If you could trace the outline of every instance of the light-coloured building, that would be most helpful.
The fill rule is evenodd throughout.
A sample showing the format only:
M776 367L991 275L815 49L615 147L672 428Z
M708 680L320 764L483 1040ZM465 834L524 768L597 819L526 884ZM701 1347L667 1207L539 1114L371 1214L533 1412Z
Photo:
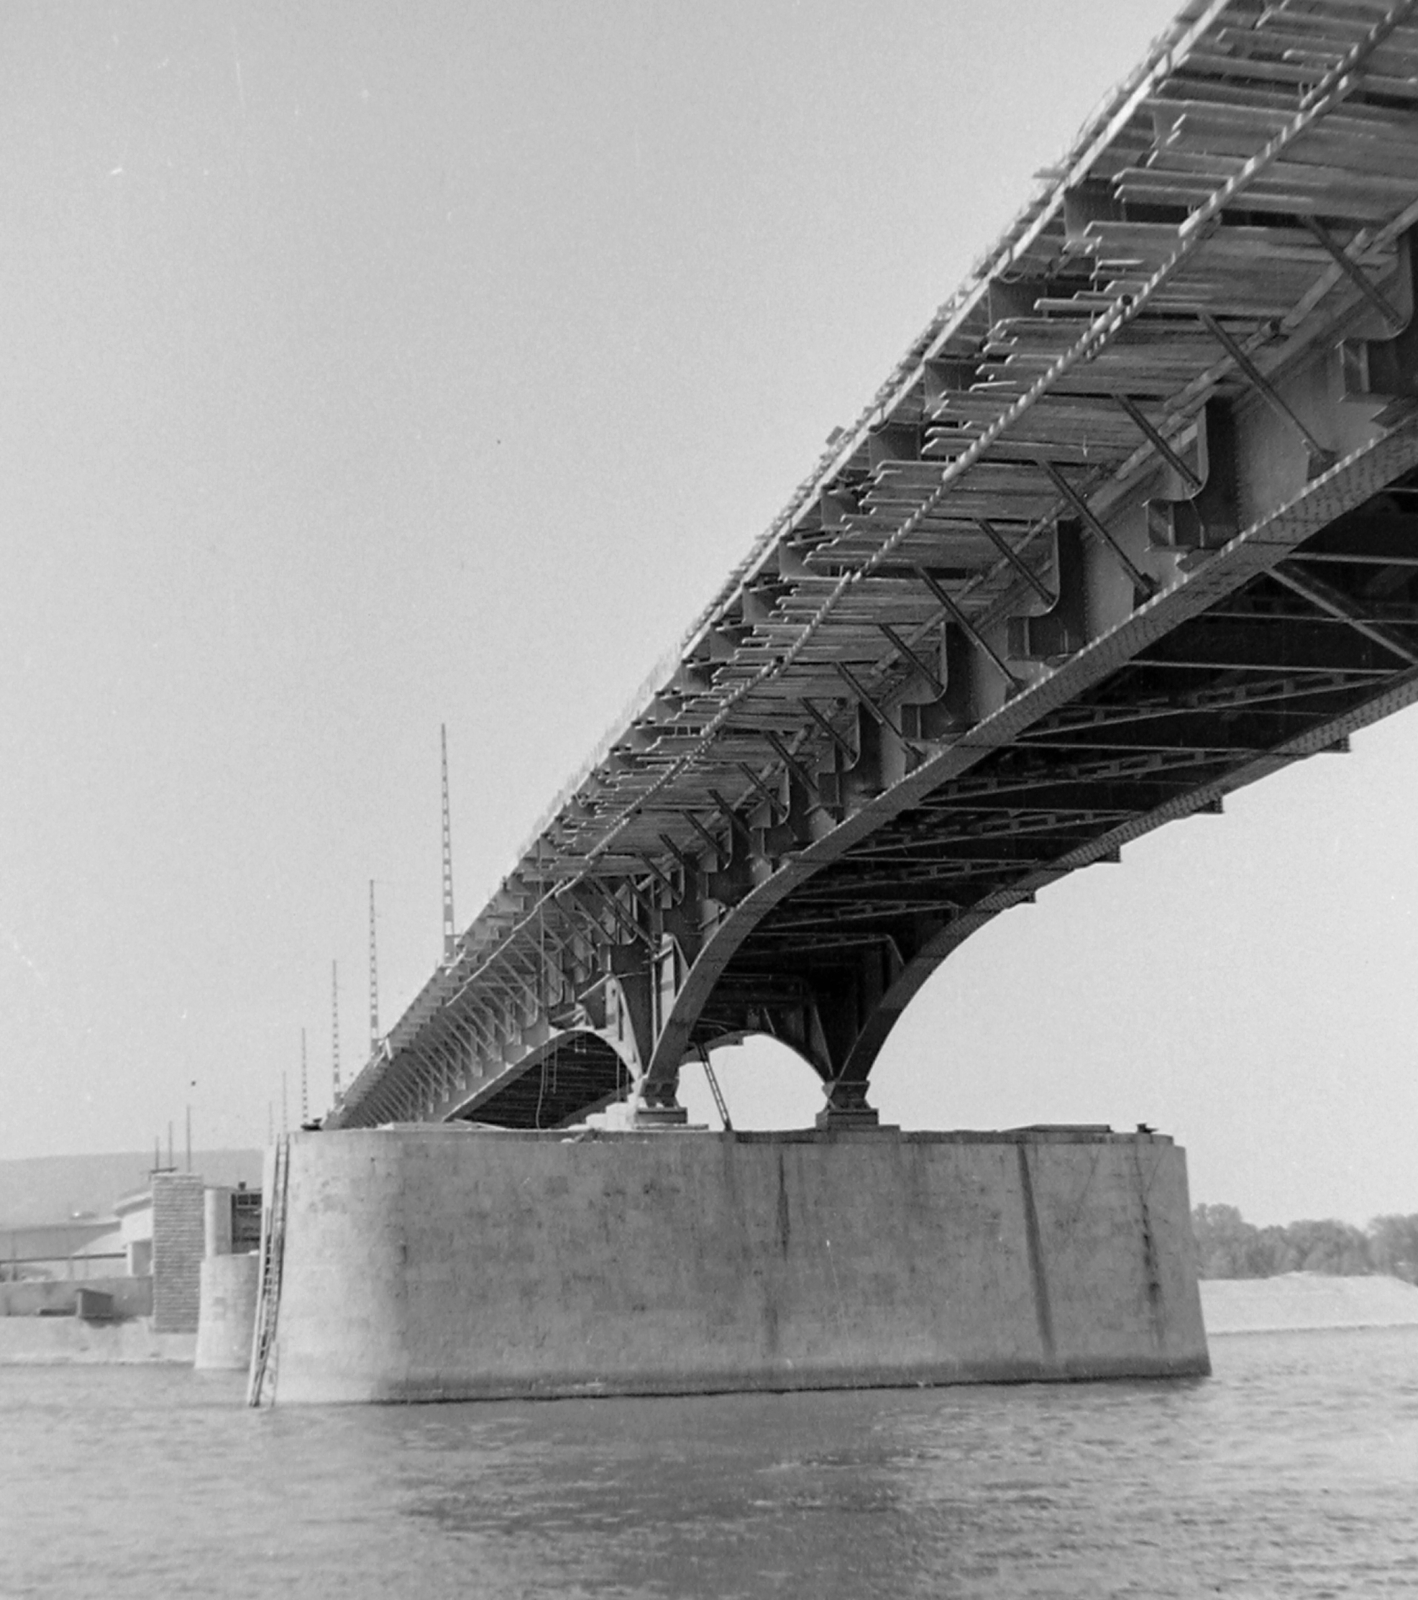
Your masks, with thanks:
M130 1276L149 1276L152 1271L153 1213L153 1191L149 1188L123 1197L115 1204L114 1211L119 1223L119 1231L126 1260L126 1273Z
M155 1333L194 1333L198 1328L202 1263L206 1258L249 1252L259 1244L261 1194L259 1189L208 1184L196 1173L154 1169L149 1186L125 1194L114 1204L112 1216L75 1218L69 1222L5 1230L0 1241L0 1317L56 1315L78 1310L77 1289L82 1285L99 1293L110 1317L151 1316Z

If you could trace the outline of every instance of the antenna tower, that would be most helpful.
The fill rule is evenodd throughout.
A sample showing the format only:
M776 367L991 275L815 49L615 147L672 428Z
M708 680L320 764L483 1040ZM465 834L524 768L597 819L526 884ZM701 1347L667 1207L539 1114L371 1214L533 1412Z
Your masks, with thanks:
M301 1074L300 1081L301 1101L301 1120L302 1126L309 1121L308 1079L307 1066L306 1029L302 1027L301 1032Z
M454 913L449 792L446 723L441 728L442 776L442 867L444 960L450 961L454 959L456 942Z
M340 1068L338 997L338 985L337 962L332 961L332 1055L334 1099L338 1101L342 1092Z
M379 1022L375 906L375 881L369 880L369 1012L371 1053L377 1050L379 1042Z

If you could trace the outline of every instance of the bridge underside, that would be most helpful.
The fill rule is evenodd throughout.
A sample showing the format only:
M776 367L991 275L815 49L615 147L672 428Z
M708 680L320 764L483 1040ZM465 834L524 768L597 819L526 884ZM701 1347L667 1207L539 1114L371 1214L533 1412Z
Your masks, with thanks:
M463 1119L524 1128L559 1126L623 1094L672 1119L679 1067L719 1041L765 1032L797 1051L823 1080L827 1116L862 1121L871 1066L900 1013L947 954L991 917L1173 818L1219 807L1226 793L1323 750L1418 697L1418 250L1418 31L1413 8L1333 0L1196 3L1082 135L1050 191L1026 208L982 269L939 314L685 638L682 649L549 815L508 877L327 1119L330 1127Z
M1117 860L1121 844L1175 817L1221 808L1223 794L1320 749L1343 750L1346 732L1418 695L1418 474L1410 474L1197 617L1183 623L1096 685L928 795L829 864L755 927L729 962L695 1030L696 1040L756 1025L800 1044L842 1092L862 1083L901 1008L945 955L991 916L1079 866Z
M587 1111L624 1098L632 1079L627 1063L611 1045L593 1032L579 1031L557 1037L502 1084L498 1091L464 1114L463 1120L514 1128L554 1128L581 1119Z
M790 1046L818 1070L831 1103L849 1114L863 1107L872 1063L904 1006L948 953L991 917L1080 866L1117 860L1122 844L1176 817L1221 810L1224 794L1317 752L1344 751L1348 733L1418 697L1418 476L1407 472L1211 606L1181 623L1085 691L894 815L764 913L729 957L687 1033L691 1052L751 1034L767 1034ZM579 1032L552 1038L464 1117L514 1127L555 1127L625 1094L633 1066L598 1034ZM634 977L635 960L620 964L621 979ZM865 718L858 734L869 745L872 726Z

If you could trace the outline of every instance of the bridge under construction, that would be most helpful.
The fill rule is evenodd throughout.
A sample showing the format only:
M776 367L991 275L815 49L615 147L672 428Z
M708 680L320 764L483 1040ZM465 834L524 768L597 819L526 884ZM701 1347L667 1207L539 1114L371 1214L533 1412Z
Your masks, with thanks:
M1205 1372L1182 1154L1166 1138L1088 1128L906 1136L875 1128L869 1074L896 1020L941 961L992 917L1170 820L1221 806L1227 793L1322 751L1418 697L1418 0L1192 0L825 454L533 832L526 849L314 1133L294 1140L279 1176L268 1262L291 1279L279 1337L263 1322L290 1398L403 1398ZM825 1091L817 1129L786 1136L678 1133L677 1077L684 1062L747 1034L771 1034L813 1066ZM626 1136L557 1133L618 1098L635 1107Z
M327 1128L455 1118L522 1128L562 1125L619 1096L672 1117L678 1068L702 1049L760 1031L791 1045L822 1077L828 1112L863 1118L871 1065L902 1009L948 953L992 916L1170 819L1221 805L1225 793L1322 749L1418 696L1418 356L1412 231L1418 216L1418 28L1410 8L1350 0L1229 0L1189 5L841 435L538 826L521 857L326 1118Z

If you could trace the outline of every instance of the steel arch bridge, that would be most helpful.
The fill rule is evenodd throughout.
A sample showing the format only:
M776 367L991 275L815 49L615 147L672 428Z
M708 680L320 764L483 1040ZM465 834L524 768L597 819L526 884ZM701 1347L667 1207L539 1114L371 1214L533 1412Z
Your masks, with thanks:
M989 918L1173 818L1219 808L1226 793L1317 752L1418 697L1418 320L1414 320L1418 211L1418 28L1414 0L1218 0L1188 5L971 277L941 310L708 606L617 729L543 819L519 861L324 1121L327 1128L458 1118L517 1127L557 1126L632 1092L649 1116L673 1119L679 1066L710 1045L761 1031L793 1047L822 1078L829 1120L866 1121L869 1072L897 1017L941 961Z

